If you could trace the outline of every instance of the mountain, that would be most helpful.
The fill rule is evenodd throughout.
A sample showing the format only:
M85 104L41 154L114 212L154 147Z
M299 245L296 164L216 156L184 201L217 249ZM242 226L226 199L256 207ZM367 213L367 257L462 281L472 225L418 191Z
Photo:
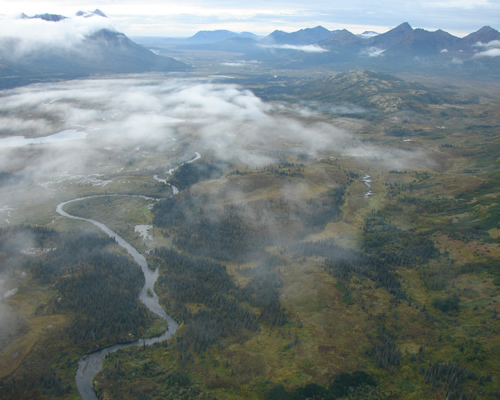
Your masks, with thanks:
M23 13L22 15L21 13L21 19L40 19L46 21L57 22L67 18L67 17L61 15L55 14L43 13L45 14L38 14L30 17Z
M348 51L352 51L354 48L358 48L364 45L364 40L358 36L345 29L333 33L328 39L319 42L319 46L333 50L338 50L343 48Z
M95 16L99 16L102 17L107 18L107 17L101 10L97 9L96 10L88 12L82 11L81 10L76 13L75 15L81 17L87 18Z
M261 40L260 43L265 45L274 44L303 45L307 45L317 43L326 39L332 36L334 32L328 30L321 26L316 26L318 27L302 29L296 32L288 33L278 30L276 30Z
M397 56L426 56L437 55L446 50L455 49L460 42L459 38L441 30L431 32L421 29L417 29L406 35L399 43L398 43L389 48L385 53L386 56L394 55Z
M80 59L82 66L86 64L87 57L90 53L92 62L98 61L98 65L91 65L89 62L86 66L90 70L94 69L98 72L122 72L171 71L177 71L189 69L187 65L172 58L158 56L129 39L125 34L106 29L102 29L87 37L83 47L87 49Z
M482 43L485 44L490 42L494 40L500 40L500 32L488 26L485 26L480 29L466 36L461 40L461 44L466 47L473 46L478 43Z
M159 56L129 39L125 34L115 31L111 27L94 30L90 29L88 33L82 37L73 35L69 41L67 37L54 37L50 42L38 41L34 38L27 39L23 37L0 37L0 88L5 88L17 86L48 79L68 79L106 73L134 73L156 71L183 71L191 68L186 64L172 58ZM45 24L57 24L66 17L42 14L28 19L42 19ZM91 13L83 13L77 18L93 16L100 19L104 14L98 10ZM53 29L53 25L47 25L47 30ZM63 35L59 29L53 31ZM75 32L69 29L68 34Z
M227 30L216 30L214 31L200 31L191 37L187 39L188 42L193 43L214 43L219 42L230 39L237 38L243 38L257 40L258 36L252 33L248 32L237 33Z
M384 33L377 36L366 42L367 45L384 49L387 49L397 44L410 37L414 32L412 27L406 21L398 26Z
M289 68L309 68L315 66L330 66L338 71L343 71L355 68L361 68L394 73L404 71L429 71L447 74L474 74L480 70L482 78L487 79L500 76L500 33L490 27L484 27L462 39L442 30L430 31L412 28L409 23L405 22L387 32L368 38L363 38L344 29L331 32L330 36L323 40L314 43L308 42L328 51L320 52L306 52L299 48L289 50L286 55L264 45L261 53L246 54L250 57L279 66ZM291 44L306 43L298 41L297 35L308 30L302 30L291 33L276 31L258 43L270 42Z
M387 32L366 41L366 45L378 48L384 51L384 56L393 58L402 57L427 57L428 60L432 60L432 57L439 56L439 61L442 61L443 57L459 59L465 60L473 55L477 49L477 43L481 43L486 44L495 40L500 40L500 33L491 27L486 26L475 32L463 38L459 38L448 33L440 29L435 31L429 31L422 29L413 29L408 23L404 23Z

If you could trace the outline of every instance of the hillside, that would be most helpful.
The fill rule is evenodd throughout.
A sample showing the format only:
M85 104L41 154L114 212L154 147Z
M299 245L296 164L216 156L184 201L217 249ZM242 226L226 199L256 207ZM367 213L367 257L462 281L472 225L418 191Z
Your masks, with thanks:
M395 112L404 109L413 110L427 107L432 104L438 104L444 102L445 98L443 94L417 83L406 82L392 75L366 70L353 70L317 80L306 84L293 90L294 95L302 99L336 103L348 103L385 112Z
M118 342L122 348L105 356L103 370L91 379L97 398L276 400L338 399L491 400L498 398L500 377L498 304L500 300L498 171L500 100L496 86L478 88L477 82L455 81L456 86L421 84L373 71L355 70L307 82L289 77L290 92L283 91L277 101L262 101L247 87L196 78L167 79L150 75L46 84L4 92L0 110L11 131L4 128L3 136L29 135L31 125L62 131L79 124L82 134L67 142L31 142L21 147L2 147L0 255L0 311L8 323L0 326L0 399L26 399L79 398L74 378L81 359L89 360L93 350ZM139 291L145 299L154 299L180 324L171 340L127 347L134 339L160 335L167 327L139 301ZM144 256L149 275L158 277L153 289L143 290L141 269L115 240L102 237L102 231L83 217L104 224ZM269 86L249 73L250 81L264 92L275 92L275 80ZM56 211L63 201L65 211L76 220Z
M78 36L74 37L75 31L68 29L67 38L61 37L51 42L39 41L35 38L17 37L14 32L9 36L0 37L0 88L8 88L44 80L63 79L70 79L97 74L149 72L153 71L184 71L190 68L187 64L178 61L170 57L160 57L132 41L125 35L109 27L96 30L91 30L82 38ZM36 29L43 29L47 23L49 28L58 31L49 24L59 24L66 21L66 17L46 14L24 19L33 22ZM74 18L89 18L82 15ZM98 14L96 18L106 19Z

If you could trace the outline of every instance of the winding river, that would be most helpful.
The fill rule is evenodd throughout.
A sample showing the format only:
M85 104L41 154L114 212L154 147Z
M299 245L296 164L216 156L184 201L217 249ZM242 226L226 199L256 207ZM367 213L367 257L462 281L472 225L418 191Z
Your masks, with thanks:
M179 165L175 167L170 169L167 171L168 177L172 175L175 170L176 170L185 164L188 164L193 162L201 158L201 155L197 152L195 152L195 158L194 158ZM178 193L178 189L173 185L169 183L166 179L163 179L159 178L157 174L152 177L158 182L163 183L171 187L173 192L173 195L176 195Z
M367 187L367 191L365 195L363 196L366 198L368 198L373 195L373 191L371 189L371 184L372 182L371 177L370 175L366 175L361 179L363 183L364 182Z
M145 339L140 339L134 342L124 343L120 343L94 351L82 357L79 361L78 367L75 378L78 390L83 400L98 400L96 394L93 389L92 383L94 376L102 370L102 364L106 355L123 348L134 346L149 345L167 340L174 335L178 327L178 323L169 315L165 311L160 305L158 301L158 297L154 289L154 285L158 277L158 270L153 271L149 268L145 257L141 254L123 238L104 224L94 220L72 215L63 210L64 206L71 203L91 198L114 196L136 197L151 200L157 201L158 199L145 196L133 195L124 195L114 194L112 195L99 195L82 197L63 202L56 207L56 211L62 216L73 219L92 223L112 238L131 255L135 262L140 265L145 278L145 283L140 293L139 298L150 311L167 321L168 325L168 329L162 334L156 337ZM197 151L195 158L184 163L168 171L169 176L178 168L184 164L193 162L202 157ZM178 193L177 188L164 180L161 180L155 175L154 179L167 184L172 187L174 195ZM150 292L148 295L148 288Z

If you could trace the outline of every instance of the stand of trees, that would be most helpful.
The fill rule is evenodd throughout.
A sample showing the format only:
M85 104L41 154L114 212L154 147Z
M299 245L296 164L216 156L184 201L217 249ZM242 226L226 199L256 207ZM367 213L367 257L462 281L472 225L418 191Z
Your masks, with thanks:
M197 162L184 164L177 169L170 181L170 183L176 186L180 191L202 180L215 179L221 177L223 173L223 168L228 165L224 161L215 164L198 161Z
M377 395L376 390L377 383L372 376L363 371L355 371L351 373L347 372L343 372L336 376L328 387L312 383L307 384L294 390L289 392L281 385L273 387L266 395L266 399L271 400L304 400L308 399L321 400L332 400L344 398L349 395L354 395L354 398L373 399L382 398Z
M306 227L323 228L329 223L338 221L342 218L342 213L340 207L344 204L345 198L344 198L346 186L344 185L338 188L330 190L326 194L314 199L309 200L307 207L300 207L295 210L295 213L300 220L303 221Z
M181 193L176 196L170 197L155 204L153 208L153 225L164 228L174 229L185 224L189 219L190 215L197 213L202 213L201 207L204 203L202 199L197 197L194 197L184 193Z
M325 240L327 241L309 242L304 242L291 247L290 249L304 256L316 256L325 258L324 265L327 271L343 282L349 283L354 273L372 280L379 286L383 287L397 298L405 298L407 297L402 288L398 276L395 272L394 263L389 262L391 255L383 254L372 255L348 249L342 248L334 244L334 240ZM394 255L392 258L397 259Z
M119 249L114 240L93 233L61 232L43 227L19 226L0 230L0 272L27 272L34 279L26 281L24 290L29 290L31 286L51 288L30 319L52 314L61 314L67 316L70 323L65 327L55 326L43 333L17 370L0 381L0 399L26 399L60 397L75 395L74 376L78 354L98 347L115 343L123 339L128 340L140 335L157 317L149 313L138 297L144 282L144 277L138 265L118 253Z
M255 257L255 253L260 253L265 246L281 239L278 233L291 224L300 228L298 232L284 232L284 238L292 235L299 236L308 231L324 228L327 223L337 221L341 218L342 213L339 207L344 203L345 185L316 198L310 200L305 204L296 204L286 200L278 201L267 201L261 200L242 206L227 206L222 210L212 207L207 199L193 197L188 194L183 194L163 200L156 204L153 209L154 216L153 223L157 226L168 229L175 235L173 244L182 250L194 255L207 257L223 261L241 262ZM268 224L266 215L270 215L278 225L272 226Z
M222 339L228 337L241 338L246 330L253 331L259 330L259 323L281 326L285 321L287 315L280 303L278 290L282 283L276 268L277 260L272 257L264 258L260 265L249 272L253 278L245 288L238 287L223 265L205 258L192 257L166 248L158 248L154 255L157 263L164 272L157 281L161 299L167 303L167 309L177 318L185 323L185 329L176 336L175 342L180 351L182 362L190 360L190 350L199 353L207 350L212 344L222 346ZM189 311L188 304L196 304L197 312Z
M141 331L152 322L154 318L137 298L144 283L144 277L139 267L127 258L117 254L114 240L108 237L102 237L92 233L81 233L71 232L64 235L58 235L57 247L53 250L40 255L35 258L26 258L24 267L30 269L34 277L43 284L53 284L59 293L59 299L52 305L52 312L68 312L74 315L73 324L65 331L75 345L87 349L116 342L122 339L130 339L130 335L139 336Z
M465 399L472 398L465 394L463 387L463 382L470 377L465 368L461 366L458 362L454 363L450 362L443 364L436 362L428 367L425 372L425 383L431 385L432 389L442 387L444 387L446 394L446 399L454 400L455 399Z
M397 366L401 365L401 352L398 348L396 342L396 334L387 328L384 324L380 324L379 329L379 333L377 338L377 342L373 351L374 360L377 367L387 369L391 366Z
M191 254L199 256L205 256L219 260L239 262L249 258L253 253L262 249L265 243L265 238L269 236L266 229L260 229L253 224L248 222L237 210L231 207L224 210L224 212L220 217L212 218L204 216L188 224L183 226L183 229L179 230L173 242L175 245Z
M254 252L260 252L270 235L264 224L257 224L244 215L248 212L245 207L228 206L221 211L216 209L208 210L201 206L207 206L207 202L187 195L162 200L153 208L154 216L153 223L158 226L175 231L174 244L179 248L193 255L208 257L218 260L239 262L248 259Z
M365 223L362 246L362 251L356 251L342 248L336 245L333 240L299 243L288 249L307 257L316 256L325 258L325 268L338 279L345 282L349 282L353 273L373 280L378 286L383 287L397 298L408 299L402 287L395 269L402 266L409 267L426 264L432 259L440 257L440 253L426 233L420 233L413 231L402 231L385 220L381 212L369 214Z

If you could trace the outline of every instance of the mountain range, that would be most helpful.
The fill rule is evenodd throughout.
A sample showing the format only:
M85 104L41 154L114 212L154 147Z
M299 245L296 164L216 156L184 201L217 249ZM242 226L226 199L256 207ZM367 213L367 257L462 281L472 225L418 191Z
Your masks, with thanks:
M244 53L244 58L262 61L285 67L300 68L322 65L334 65L336 69L371 68L394 72L399 69L432 68L436 66L457 69L478 68L486 68L487 72L495 73L500 64L500 32L488 26L482 28L462 38L454 36L442 30L430 31L412 28L409 23L405 22L383 34L372 32L356 35L345 29L330 31L320 26L304 29L289 33L277 30L262 39L248 37L243 40L237 33L223 40L202 44L205 50L223 50ZM187 48L200 48L196 44L191 42L178 45Z
M405 22L383 34L378 34L374 32L367 32L357 35L345 29L331 31L321 26L303 29L289 33L277 29L263 39L249 32L238 33L225 30L211 31L201 31L187 39L187 43L201 43L215 45L219 48L223 47L224 41L232 41L237 38L252 39L247 42L253 45L284 45L297 46L313 44L335 52L339 48L361 49L378 48L384 52L388 51L393 53L404 52L409 52L415 55L426 55L440 53L444 50L451 51L477 53L481 46L477 43L486 44L500 39L500 32L486 25L479 30L461 38L452 35L440 29L435 31L429 31L419 28L413 29L409 23Z
M302 29L289 33L277 30L263 38L249 32L238 33L227 30L201 31L189 38L175 41L175 47L185 53L196 49L225 51L241 53L241 60L255 60L278 68L307 68L321 66L341 71L356 68L372 69L384 72L396 72L432 69L433 73L468 73L479 70L484 77L498 77L500 73L500 32L487 26L462 38L454 36L442 30L430 31L413 28L406 22L382 34L367 32L357 35L345 29L331 31L321 26ZM35 23L33 31L19 35L20 28L10 36L0 36L0 88L12 87L49 79L68 79L98 74L147 72L152 71L187 71L190 66L173 58L159 55L145 47L151 46L151 37L141 43L140 37L133 40L112 28L103 12L97 9L90 12L79 11L73 18L55 14L38 14L31 17L22 14L19 20L24 21L23 30ZM87 20L89 29L83 36L76 28L73 33L74 41L68 40L68 33L61 30L54 30L53 40L45 42L38 40L36 29L43 29L49 31L60 24L71 27L71 21L78 21L78 29ZM161 43L162 38L153 38L155 44Z
M316 26L318 27L302 29L298 31L290 33L284 32L280 30L276 30L258 42L261 44L270 44L307 45L316 43L327 39L339 31L330 31L321 26Z

